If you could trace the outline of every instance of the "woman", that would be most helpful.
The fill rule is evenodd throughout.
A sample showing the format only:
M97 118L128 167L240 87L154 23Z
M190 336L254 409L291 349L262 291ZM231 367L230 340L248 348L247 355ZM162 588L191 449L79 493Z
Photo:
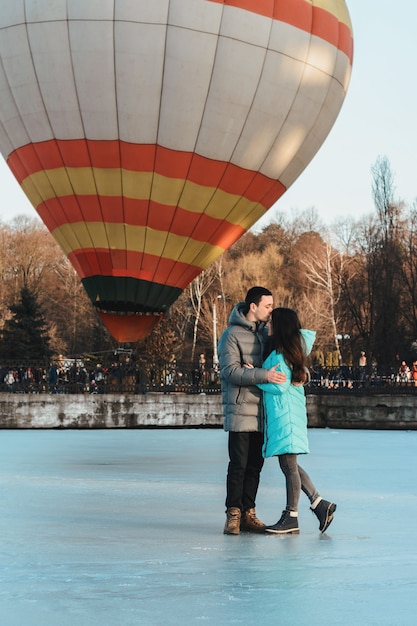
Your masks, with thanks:
M287 499L286 507L277 523L266 527L266 532L281 534L299 534L298 515L298 506L301 490L306 494L310 501L312 510L318 518L320 530L323 534L332 521L337 505L321 498L307 473L298 464L297 455L309 452L307 429L306 399L303 385L308 381L309 376L306 364L306 358L310 352L315 339L315 332L310 330L302 330L297 313L290 308L275 308L272 313L268 328L270 343L270 353L262 367L269 369L274 366L287 375L286 382L279 384L267 383L258 386L264 391L265 420L263 457L277 456L281 469L285 475Z

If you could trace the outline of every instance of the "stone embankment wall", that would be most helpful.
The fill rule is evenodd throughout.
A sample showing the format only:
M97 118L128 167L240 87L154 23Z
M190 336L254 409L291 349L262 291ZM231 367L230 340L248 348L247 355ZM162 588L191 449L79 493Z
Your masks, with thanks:
M179 428L222 427L221 397L217 395L197 395L152 393L145 395L81 395L9 394L0 394L0 429L96 428L150 428L154 427ZM388 395L352 396L335 394L319 396L307 395L307 404L310 427L323 428L392 429L417 430L417 395Z

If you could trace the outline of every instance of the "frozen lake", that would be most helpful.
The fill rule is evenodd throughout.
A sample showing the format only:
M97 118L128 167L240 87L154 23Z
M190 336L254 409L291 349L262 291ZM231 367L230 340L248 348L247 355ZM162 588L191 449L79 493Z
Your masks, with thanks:
M334 522L323 536L303 494L299 514L301 534L297 536L255 535L223 536L227 435L221 430L88 430L2 431L0 435L1 516L0 521L0 622L2 626L166 626L180 624L290 626L325 625L404 626L417 624L417 432L391 431L309 430L311 454L300 460L323 496L338 503ZM275 459L269 459L263 469L256 512L267 524L276 522L285 503L284 481Z

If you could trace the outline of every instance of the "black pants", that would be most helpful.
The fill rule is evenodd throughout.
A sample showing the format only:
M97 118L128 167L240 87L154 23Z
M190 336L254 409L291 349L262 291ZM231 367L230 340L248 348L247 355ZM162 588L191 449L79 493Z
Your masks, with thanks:
M259 484L260 474L264 460L262 456L263 437L263 433L257 432L229 432L228 448L229 452L229 461L227 477L227 485L226 508L235 507L243 511L250 509L255 507L256 496Z

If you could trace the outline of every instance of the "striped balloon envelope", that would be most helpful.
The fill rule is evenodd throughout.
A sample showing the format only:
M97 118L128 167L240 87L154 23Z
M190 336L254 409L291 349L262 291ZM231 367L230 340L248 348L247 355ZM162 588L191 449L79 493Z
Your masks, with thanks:
M351 22L344 0L0 0L0 151L34 207L79 274L88 295L105 325L119 342L139 340L148 334L186 286L252 226L278 199L306 167L325 140L342 106L351 73L353 46Z

